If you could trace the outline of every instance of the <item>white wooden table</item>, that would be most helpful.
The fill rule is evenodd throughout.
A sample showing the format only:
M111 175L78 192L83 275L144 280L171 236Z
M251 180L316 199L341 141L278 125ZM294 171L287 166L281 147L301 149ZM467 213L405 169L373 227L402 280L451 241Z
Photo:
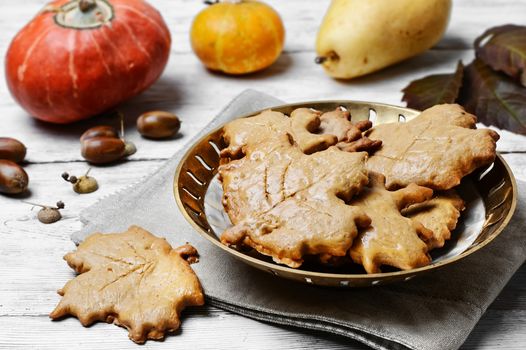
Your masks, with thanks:
M246 88L254 88L290 101L339 98L378 101L400 105L401 89L412 79L431 73L452 71L457 60L464 59L466 64L474 56L470 45L476 36L490 26L507 23L525 24L526 0L455 0L453 15L446 36L434 49L409 61L349 83L330 79L313 63L315 35L329 0L267 0L283 17L287 32L285 52L275 65L263 72L250 76L234 78L213 74L204 69L190 49L188 32L192 18L203 6L199 0L150 0L163 15L171 31L173 40L170 62L161 79L150 90L124 105L129 127L127 136L137 144L138 151L129 161L115 166L97 167L91 171L101 184L100 190L90 195L76 195L59 175L64 171L79 175L88 168L80 156L78 137L88 127L101 124L101 120L93 120L70 126L54 126L35 121L16 105L7 90L4 79L0 77L0 136L18 137L28 148L26 170L30 177L30 196L26 199L36 202L52 204L60 199L66 203L63 221L50 225L43 225L37 221L29 206L16 199L0 196L0 348L81 349L106 348L139 349L128 339L126 330L107 324L98 324L86 329L74 318L52 323L47 316L59 300L56 290L75 275L62 259L63 254L75 248L68 236L81 227L78 212L105 196L136 182L159 166L200 129L232 98ZM263 323L210 307L186 311L181 331L162 342L149 341L144 348L254 349L295 348L366 348L360 344L341 337ZM464 345L464 349L526 349L526 266L523 266L484 316ZM133 120L144 110L165 109L177 113L183 120L182 137L169 141L156 142L143 139L136 133ZM0 75L4 75L3 59L11 38L45 4L46 0L1 0L0 8ZM500 147L518 179L526 180L526 139L504 133Z

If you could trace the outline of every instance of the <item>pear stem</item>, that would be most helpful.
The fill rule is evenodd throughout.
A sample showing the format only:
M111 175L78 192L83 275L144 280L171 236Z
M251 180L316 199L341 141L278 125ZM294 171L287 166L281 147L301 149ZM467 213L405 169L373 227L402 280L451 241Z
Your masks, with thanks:
M328 58L324 56L317 56L314 61L317 64L323 64L326 60L327 62Z
M221 2L231 3L236 4L242 3L244 1L242 0L205 0L204 3L204 4L208 5L212 5L217 4Z

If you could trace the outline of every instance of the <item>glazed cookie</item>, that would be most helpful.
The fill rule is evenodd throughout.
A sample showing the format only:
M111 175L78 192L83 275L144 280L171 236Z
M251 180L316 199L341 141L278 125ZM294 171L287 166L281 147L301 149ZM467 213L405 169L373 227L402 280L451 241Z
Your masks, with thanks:
M382 140L382 147L370 157L367 164L369 170L383 174L386 178L386 188L393 189L404 187L412 183L438 190L446 190L458 185L463 177L469 174L479 167L492 163L496 156L496 141L500 138L497 133L489 129L475 129L476 117L464 111L461 106L454 104L443 104L427 109L414 119L405 123L392 123L378 125L366 132L367 136L373 140Z
M449 240L451 236L451 231L455 229L459 217L462 210L464 210L464 202L454 189L437 193L432 199L422 203L412 205L402 212L404 216L422 224L426 228L430 230L433 234L426 242L429 250L442 247L444 246L446 240Z
M361 208L371 219L371 225L360 233L350 251L353 261L363 265L367 273L379 273L381 265L387 265L404 270L411 269L429 264L431 260L427 253L428 249L424 241L433 234L419 223L401 215L401 210L413 204L423 202L431 198L433 193L431 189L412 184L402 189L395 191L387 191L384 185L385 179L382 175L371 173L369 175L370 180L368 185L357 198L353 199L349 204Z
M174 249L164 240L137 226L131 226L126 232L111 234L92 234L72 252L63 257L67 262L79 275L70 281L58 292L63 297L50 316L54 320L69 314L78 318L82 325L87 326L97 321L104 321L128 328L130 339L137 343L143 343L148 339L163 339L166 332L174 332L180 325L179 314L186 306L203 305L204 299L199 280L188 263L196 261L197 251L192 246L187 245Z
M249 146L253 146L269 138L286 133L291 135L302 151L307 154L326 149L330 146L335 145L346 151L365 151L370 152L380 147L382 141L373 141L363 137L362 132L370 128L372 124L368 121L363 121L355 124L351 122L349 112L338 106L334 111L324 113L310 108L300 108L293 111L289 117L283 113L270 110L265 111L253 117L243 118L232 121L223 127L223 138L228 146L221 151L221 157L228 160L241 158L245 153L244 149Z
M335 147L309 155L304 154L294 142L291 136L286 134L246 148L246 156L220 167L219 172L223 180L224 197L223 202L225 209L234 225L222 233L221 240L225 245L245 245L254 248L261 253L272 257L276 262L296 268L302 264L305 255L329 254L335 256L342 256L346 254L358 232L358 227L366 227L371 222L361 209L345 203L365 186L368 180L365 162L366 152L353 153L345 152Z

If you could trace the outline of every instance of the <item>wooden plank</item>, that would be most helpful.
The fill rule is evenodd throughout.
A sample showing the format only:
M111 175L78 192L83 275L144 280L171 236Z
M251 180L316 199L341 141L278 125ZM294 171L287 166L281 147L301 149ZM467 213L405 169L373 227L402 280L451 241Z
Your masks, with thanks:
M363 347L347 339L322 333L271 325L247 319L210 307L192 309L186 310L182 331L175 336L169 337L165 343L172 344L184 349L193 344L198 344L200 348L248 348L269 349L275 346L274 341L286 342L288 348L343 348L362 349ZM21 308L26 305L27 313L18 315L0 317L4 337L0 338L0 348L4 346L11 348L25 348L37 345L43 349L52 348L61 349L74 345L82 349L89 349L101 342L108 348L134 348L133 344L127 340L125 331L110 325L99 324L85 330L75 319L69 319L59 322L51 322L47 317L47 312L54 306L54 302L49 302L49 308L37 314L21 300ZM526 316L526 300L522 299L517 303L517 295L524 295L524 287L526 280L526 270L524 266L513 279L503 293L486 313L464 345L461 349L522 349L526 340L522 324ZM39 329L38 337L28 336L28 329ZM149 341L146 347L158 348L165 345ZM48 300L44 298L38 298L41 303L47 304ZM232 339L237 339L228 347L226 342ZM504 307L498 307L505 298ZM65 342L56 342L62 338ZM12 297L16 298L14 292Z
M451 71L458 59L468 61L472 58L471 43L486 27L507 23L523 23L526 2L510 0L455 0L449 29L442 41L432 50L422 55L373 75L350 82L336 81L326 76L321 69L312 63L315 34L329 1L267 0L283 17L287 31L285 54L269 70L249 76L234 78L208 72L191 52L188 32L193 16L204 7L199 0L150 0L162 13L172 33L173 45L169 64L162 78L147 92L125 104L123 108L127 115L127 136L138 144L139 151L130 161L111 167L97 167L92 170L102 188L93 194L79 196L59 177L63 170L80 175L87 167L79 155L78 136L88 127L103 122L101 118L71 126L53 126L37 122L27 116L9 95L4 79L0 79L0 135L20 138L29 148L27 171L31 179L31 201L51 204L60 198L65 201L64 219L54 225L43 225L35 220L36 213L17 199L0 196L0 348L26 349L31 348L47 349L138 348L126 337L126 331L111 325L100 324L85 330L74 318L58 323L51 322L46 316L59 299L55 291L74 275L61 256L75 247L68 236L80 228L78 212L105 196L134 183L151 172L203 127L224 105L245 88L254 88L290 101L317 99L358 99L400 104L400 89L413 79L429 74ZM176 347L181 349L192 348L267 349L284 347L293 349L314 348L342 348L365 349L362 345L340 337L262 323L209 307L187 311L182 331L162 343L150 342L144 348ZM524 326L526 319L526 266L523 266L486 313L464 345L462 349L523 349L526 345ZM173 140L157 142L140 139L132 124L139 113L150 109L165 109L177 113L183 121L182 136ZM20 28L46 4L48 0L20 0L1 3L3 19L0 23L0 75L4 74L3 57L10 40ZM502 132L499 150L507 152L526 152L526 138ZM526 153L509 153L504 155L518 179L526 180Z
M139 349L165 349L169 348L188 349L282 349L285 343L287 349L305 349L306 347L314 349L368 349L364 346L343 337L287 327L281 327L268 324L207 308L202 308L199 312L189 310L185 312L181 329L174 335L168 336L164 342L149 341ZM29 317L13 316L15 317L0 317L2 328L2 336L0 340L0 348L19 349L35 348L56 350L61 349L138 349L136 345L128 339L126 330L109 324L99 323L87 328L82 327L76 319L69 318L58 322L53 322L45 316Z
M446 72L453 67L458 59L469 60L474 54L470 51L443 51L428 52L407 62L350 83L345 83L331 79L312 63L312 54L306 52L285 54L270 70L254 75L236 79L208 72L196 61L192 54L174 54L163 78L145 93L133 99L122 107L127 116L127 137L137 145L138 151L131 159L152 159L167 158L184 145L189 138L201 130L229 101L246 88L254 88L291 102L296 101L338 99L348 99L383 102L400 105L401 94L400 90L410 81L430 73ZM5 101L0 107L3 123L0 124L0 134L18 138L28 146L27 160L33 163L57 161L81 161L79 138L83 131L92 126L102 124L118 125L118 120L98 118L68 126L47 124L36 121L26 115L6 94L0 92L0 101ZM135 129L135 120L142 112L154 109L163 109L175 112L182 120L181 135L172 140L162 141L153 141L142 138ZM499 141L499 151L526 151L526 137L509 133L507 137ZM301 86L301 89L294 89L290 86Z
M197 348L202 349L269 349L283 348L285 343L287 349L368 349L363 345L343 337L317 332L282 326L275 326L216 310L210 307L206 307L199 310L188 310L184 313L182 328L174 335L168 336L164 342L148 342L141 348L150 349L172 348L185 349ZM26 317L20 316L11 317L0 317L3 336L0 340L0 348L19 349L37 348L42 349L92 349L96 348L119 349L136 349L137 345L128 340L126 331L113 325L99 323L85 329L76 319L70 318L54 323L45 316ZM461 349L465 350L476 349L489 349L522 350L526 341L526 336L521 322L526 318L526 311L490 311L476 327Z
M526 318L526 313L523 311L500 311L491 309L484 316L484 317L475 328L461 348L465 350L470 349L490 349L495 350L499 349L512 350L523 350L526 343L526 334L524 331L524 321Z
M471 48L473 40L489 26L510 23L520 24L524 22L524 2L512 0L501 0L497 2L489 0L455 0L448 30L435 49L462 49ZM319 0L307 2L300 0L266 0L282 17L286 30L286 50L290 52L305 51L313 51L317 30L322 21L324 14L331 0ZM168 1L164 0L149 0L161 13L171 32L174 52L191 52L188 33L194 16L205 7L201 1L189 0ZM15 33L49 2L49 0L19 0L2 3L3 20L0 24L0 51L4 51Z
M348 99L378 101L389 103L400 104L401 88L412 79L427 74L429 65L433 66L432 71L443 72L454 66L459 57L472 57L471 51L441 51L430 52L407 63L414 68L409 72L405 66L397 66L384 71L381 76L373 75L350 84L340 82L327 77L320 68L313 63L313 55L309 52L302 52L283 55L269 70L250 76L239 78L233 78L211 73L203 68L192 53L172 53L170 62L162 78L146 92L122 106L127 116L127 137L137 145L138 151L131 159L168 157L201 129L234 97L247 88L253 88L277 96L287 101L334 99ZM84 130L95 125L108 123L118 125L117 119L109 121L99 118L67 126L45 124L34 120L15 104L2 88L0 95L0 106L3 122L0 126L0 134L21 139L28 148L28 162L69 161L81 160L78 139ZM155 109L165 109L175 113L182 119L181 137L166 141L152 141L141 138L135 129L135 120L142 112ZM291 89L296 85L301 85L302 89ZM5 84L2 79L0 84Z
M127 136L138 145L138 152L132 159L147 159L166 158L182 147L188 138L194 135L219 112L224 105L246 88L254 88L289 101L332 99L350 99L376 101L401 105L401 94L400 90L412 80L428 74L450 72L460 58L467 62L474 56L471 50L450 50L447 45L441 50L434 50L378 73L349 82L336 81L327 76L322 69L313 63L314 55L311 44L322 5L305 6L296 0L283 2L274 1L273 5L282 11L290 33L289 46L298 43L308 43L303 49L292 47L269 69L257 74L235 78L209 72L200 63L189 48L179 49L183 45L188 45L187 30L193 16L202 6L199 1L154 1L167 17L167 21L174 35L174 43L169 64L161 79L146 92L120 107L127 115ZM0 112L2 119L0 134L18 138L28 146L28 162L81 161L78 139L82 132L93 125L109 123L117 126L118 121L99 118L69 126L50 125L33 120L17 105L9 94L4 80L0 78ZM158 142L142 139L135 129L135 120L140 113L151 109L166 109L179 115L183 122L181 136L173 140ZM4 17L0 33L0 51L5 50L8 42L22 23L31 17L45 2L25 0L23 7L14 2L3 5ZM451 27L463 26L453 32L469 36L470 22L476 14L478 23L493 23L493 17L489 17L488 7L474 6L469 1L455 2L458 7L453 13ZM499 142L499 149L503 151L526 151L526 137L510 136L511 142ZM519 13L517 2L507 1L498 7L512 15ZM0 63L0 75L4 75L4 65Z
M0 196L0 207L9 207L9 211L0 211L0 274L3 282L0 286L0 322L9 333L1 345L21 348L30 346L38 341L42 348L70 346L81 342L80 348L92 348L99 340L108 346L122 348L134 346L127 340L125 332L112 326L98 325L87 330L82 328L77 321L71 319L59 324L50 322L46 316L59 300L56 290L75 275L61 258L67 252L75 248L68 235L81 227L76 214L84 207L93 203L98 199L128 185L139 177L154 171L163 161L137 161L120 164L118 170L112 167L98 168L92 171L102 185L97 193L77 196L59 176L64 169L77 174L86 169L83 163L69 163L31 164L27 168L34 178L34 201L40 201L61 199L66 202L65 219L51 225L44 225L35 221L34 213L29 211L30 207L12 199ZM299 348L312 345L312 339L307 336L294 337L296 330L272 326L249 320L212 308L207 311L191 311L188 323L183 324L184 329L180 336L168 338L167 343L173 342L184 349L187 344L198 343L206 347L208 343L221 349L225 344L216 344L214 337L221 333L221 338L234 343L233 347L266 348L266 339L271 333L273 338ZM466 345L466 349L474 348L482 342L488 349L511 346L521 339L521 328L516 325L526 318L522 313L517 317L518 310L526 311L526 267L523 267L483 318ZM348 346L348 339L313 333L321 348ZM20 336L34 323L41 331L37 338ZM239 339L239 328L250 335L251 343L237 343L231 339ZM524 160L522 155L506 155L511 164L515 164L513 158ZM64 337L64 342L56 343L55 339L60 339L64 334L72 334L76 336ZM218 330L216 323L228 325L228 330ZM511 321L501 321L509 315L520 319ZM207 329L217 329L207 336ZM496 338L486 336L490 331ZM497 319L499 327L495 330Z
M66 171L73 175L81 175L89 168L81 162L67 163L30 164L25 166L30 178L30 201L45 204L52 204L61 199L67 204L63 212L64 219L52 225L43 225L35 220L37 210L31 211L31 206L23 203L20 199L6 196L0 196L0 221L2 229L0 237L8 238L13 237L17 239L24 238L33 240L43 237L50 238L58 238L69 242L69 234L79 229L81 225L77 215L83 209L110 194L120 190L124 190L135 183L155 172L157 168L163 164L163 160L152 160L150 161L132 161L124 162L115 167L100 167L92 169L91 174L98 180L100 187L98 191L90 194L80 195L73 192L71 185L61 178L61 173ZM503 155L518 180L526 181L526 154L512 153ZM10 254L10 250L0 244L0 251L5 250L5 254ZM15 235L17 231L19 236L8 236L11 234Z
M211 308L205 308L200 312L186 311L181 331L168 337L164 342L149 342L140 348L151 349L171 348L184 349L198 348L203 349L272 349L281 348L286 344L286 349L369 349L364 346L349 339L318 332L302 330L290 327L276 326L240 317L232 314L215 311ZM138 348L127 338L126 331L115 326L106 324L97 324L88 328L82 327L76 319L68 319L53 323L46 316L28 317L14 316L0 318L3 336L0 340L0 348L19 349L37 348L42 349L92 349L96 348L113 349L134 349ZM480 322L461 349L465 350L476 349L489 349L522 350L526 341L521 322L526 316L524 312L508 313L510 312L491 312L491 318ZM31 329L39 331L31 333Z

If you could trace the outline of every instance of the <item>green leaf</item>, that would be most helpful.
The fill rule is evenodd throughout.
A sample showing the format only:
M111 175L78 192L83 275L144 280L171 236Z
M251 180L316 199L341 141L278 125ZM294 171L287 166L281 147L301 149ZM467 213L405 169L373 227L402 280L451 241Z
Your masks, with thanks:
M487 65L479 59L476 59L464 69L464 80L462 88L460 103L470 112L477 116L479 121L487 125L492 125L518 133L526 135L526 89L507 76L493 70Z
M402 100L406 102L408 107L420 110L424 110L437 104L448 103L454 103L457 99L462 82L463 76L463 67L462 62L459 61L455 73L451 74L431 75L412 82L401 91L404 93Z
M501 71L520 82L524 86L526 86L526 26L504 25L491 28L486 31L474 41L477 59L478 58L495 70Z

